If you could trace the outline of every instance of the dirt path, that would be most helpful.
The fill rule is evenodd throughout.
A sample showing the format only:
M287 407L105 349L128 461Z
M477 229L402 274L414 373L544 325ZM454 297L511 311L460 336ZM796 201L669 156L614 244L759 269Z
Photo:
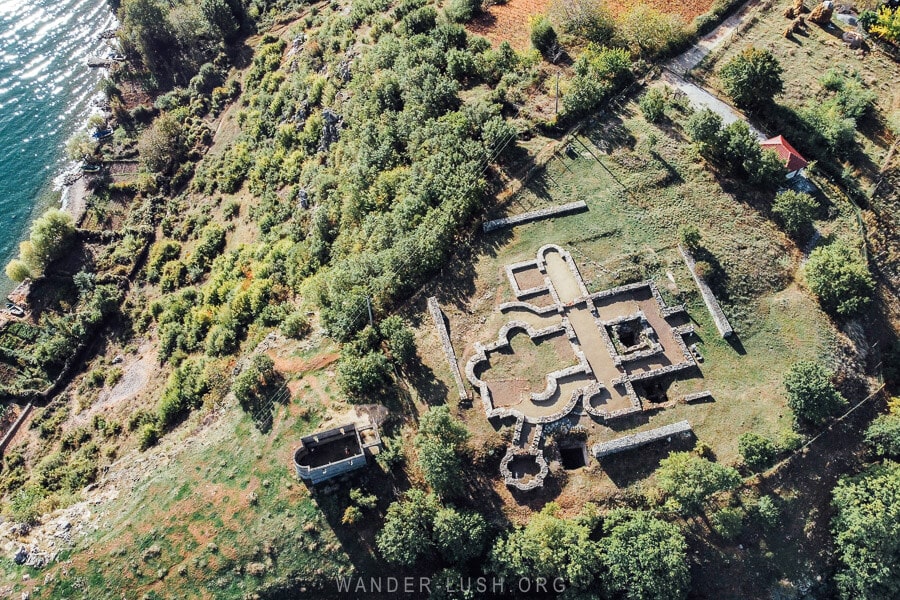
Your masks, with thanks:
M752 133L762 140L767 139L766 135L751 125L743 114L725 102L719 99L697 84L684 78L696 66L707 56L726 41L738 28L749 14L751 9L757 5L758 0L750 0L711 32L701 38L689 49L663 66L662 81L683 92L695 108L709 108L721 117L725 125L738 121L747 121Z

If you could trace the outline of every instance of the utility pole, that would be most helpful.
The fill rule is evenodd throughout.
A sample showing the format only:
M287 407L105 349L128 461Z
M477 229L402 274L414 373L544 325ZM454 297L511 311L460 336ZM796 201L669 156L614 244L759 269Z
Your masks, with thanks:
M371 297L367 295L366 299L370 325L374 327L374 322L372 309L371 304Z

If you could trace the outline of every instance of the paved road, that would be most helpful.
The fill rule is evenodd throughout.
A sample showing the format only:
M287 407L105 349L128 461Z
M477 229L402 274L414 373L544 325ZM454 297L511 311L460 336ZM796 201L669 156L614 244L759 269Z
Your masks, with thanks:
M662 80L669 85L685 93L693 106L698 109L709 108L721 117L725 125L741 120L747 122L751 130L761 141L768 137L748 123L745 116L734 108L711 94L702 87L684 78L684 74L692 69L733 34L747 15L750 9L757 4L758 0L751 0L712 31L698 40L692 47L663 66Z

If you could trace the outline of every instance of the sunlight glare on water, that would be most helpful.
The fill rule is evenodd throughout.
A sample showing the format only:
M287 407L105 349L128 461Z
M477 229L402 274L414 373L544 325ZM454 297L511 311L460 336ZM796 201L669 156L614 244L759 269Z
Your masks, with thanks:
M91 109L91 102L103 73L86 67L86 59L93 55L104 55L110 52L108 44L98 39L97 34L116 25L106 0L0 0L0 261L2 265L15 256L18 243L25 235L35 212L44 209L53 189L53 180L66 166L64 148L66 139L82 126ZM12 285L0 271L0 292L8 292Z

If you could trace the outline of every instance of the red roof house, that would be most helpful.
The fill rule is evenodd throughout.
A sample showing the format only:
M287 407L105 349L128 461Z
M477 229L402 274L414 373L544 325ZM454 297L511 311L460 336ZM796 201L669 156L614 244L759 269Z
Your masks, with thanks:
M783 136L780 135L761 142L761 146L766 149L775 151L781 159L785 162L788 173L788 177L791 177L799 171L807 166L808 162L800 154Z

